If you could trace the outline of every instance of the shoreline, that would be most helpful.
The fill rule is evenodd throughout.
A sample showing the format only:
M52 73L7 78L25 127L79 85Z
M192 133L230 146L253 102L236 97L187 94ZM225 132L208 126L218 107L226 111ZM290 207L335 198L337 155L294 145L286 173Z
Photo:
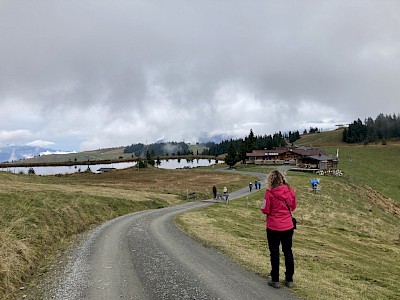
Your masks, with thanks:
M66 166L85 165L108 164L130 162L136 162L139 158L135 157L135 158L111 159L98 160L78 161L67 161L61 162L63 161L55 162L26 162L22 161L14 162L6 162L0 163L0 168L21 167L35 167L58 166ZM160 160L179 159L191 159L189 160L198 159L207 159L224 160L213 156L206 156L200 155L198 156L160 156L159 158Z

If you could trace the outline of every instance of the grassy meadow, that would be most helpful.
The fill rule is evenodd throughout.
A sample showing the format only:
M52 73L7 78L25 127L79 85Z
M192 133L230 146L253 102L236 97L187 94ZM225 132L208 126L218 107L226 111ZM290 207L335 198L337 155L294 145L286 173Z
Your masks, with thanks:
M292 186L296 189L298 208L294 214L298 220L298 228L295 233L293 250L296 264L294 292L305 299L400 299L400 179L399 166L400 145L396 144L360 146L350 146L339 143L335 146L327 139L324 143L331 146L322 147L333 156L339 148L340 168L345 172L342 177L320 176L321 190L317 195L309 191L309 183L314 174L288 171L287 176ZM247 268L263 276L267 277L270 270L265 231L265 218L259 211L265 189L253 193L247 197L232 202L228 205L216 205L182 215L176 219L176 223L190 235L208 245L216 248ZM262 172L262 167L258 166L252 167L244 166L237 169L252 170ZM283 253L281 259L281 279L284 273ZM321 142L323 133L317 135ZM265 168L265 172L269 172L270 168Z
M77 161L78 162L82 162L98 160L102 160L123 161L127 159L132 159L132 153L124 153L125 147L117 147L113 148L109 148L94 150L79 152L80 153L57 154L43 155L27 159L22 162L35 164L42 163L62 163L70 161L71 162ZM194 144L189 146L189 150L193 151L196 156L197 153L201 154L206 147L201 144Z
M101 174L80 173L61 176L47 176L23 175L0 172L0 299L13 299L22 287L24 292L29 285L34 286L35 280L45 273L59 252L67 248L79 234L107 220L135 211L158 208L185 202L187 192L196 192L200 200L210 198L212 185L216 184L221 190L225 184L231 191L243 186L250 180L254 180L253 176L212 172L204 168L185 170L166 170L150 168L138 171L134 168Z
M351 146L325 147L326 151L331 155L335 155L338 148L340 161L339 168L345 172L348 182L361 183L368 186L388 197L393 199L400 203L400 171L400 143L389 143L387 145L377 144Z
M336 146L347 145L346 143L342 142L343 129L341 128L335 130L318 133L305 134L301 135L300 139L294 142L295 145L311 146L320 147L332 146L332 145Z
M314 174L288 171L287 176L297 194L298 208L294 214L298 220L293 246L296 267L294 292L305 299L400 299L398 284L400 280L400 175L399 144L348 145L340 142L341 130L305 135L299 140L299 144L323 147L330 155L335 155L339 148L340 167L345 174L341 177L320 176L321 190L317 195L309 192L309 182ZM0 299L15 299L21 287L34 286L37 279L49 269L57 254L68 247L79 234L105 221L124 214L145 209L154 209L184 202L188 192L196 192L200 200L210 198L213 183L220 191L224 185L231 191L245 186L256 178L235 173L218 172L219 165L213 168L202 168L178 170L167 170L150 168L138 171L134 169L118 170L102 174L79 173L60 176L43 176L12 174L0 172L0 293ZM247 268L265 277L269 272L269 257L265 234L265 219L259 209L265 188L241 199L231 201L229 205L217 204L181 215L176 220L177 225L190 235L209 246L216 248ZM273 167L237 165L237 170L264 173L270 172ZM284 271L283 257L281 277Z

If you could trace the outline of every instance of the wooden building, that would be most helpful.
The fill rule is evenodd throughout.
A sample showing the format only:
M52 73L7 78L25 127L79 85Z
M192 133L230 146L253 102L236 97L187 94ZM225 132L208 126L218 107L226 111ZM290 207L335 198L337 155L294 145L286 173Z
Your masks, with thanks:
M250 153L246 153L246 164L263 164L267 165L276 164L287 164L294 165L299 168L319 170L332 169L337 169L338 159L339 158L326 155L324 150L313 147L299 147L290 146L286 147L281 147L271 150L254 150Z

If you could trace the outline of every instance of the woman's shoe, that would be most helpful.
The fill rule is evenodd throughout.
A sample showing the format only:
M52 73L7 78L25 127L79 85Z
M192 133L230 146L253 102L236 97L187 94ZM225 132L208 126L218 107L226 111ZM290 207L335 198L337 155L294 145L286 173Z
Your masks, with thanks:
M281 284L279 282L271 281L273 280L268 280L268 285L278 289L281 288Z
M295 287L294 286L293 281L285 281L285 283L284 283L286 287L291 288Z

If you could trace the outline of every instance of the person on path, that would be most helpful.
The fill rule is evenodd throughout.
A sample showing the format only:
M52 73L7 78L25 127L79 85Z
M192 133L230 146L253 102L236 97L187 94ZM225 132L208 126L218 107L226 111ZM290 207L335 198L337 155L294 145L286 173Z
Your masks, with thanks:
M293 287L294 263L294 259L292 251L292 241L294 230L294 225L292 220L291 211L295 210L297 205L295 191L290 186L283 175L277 170L270 172L267 180L268 188L265 193L263 203L261 207L261 212L267 215L266 225L267 239L270 253L271 273L271 279L267 281L269 285L275 288L280 288L279 277L279 266L280 244L282 244L282 250L284 254L286 270L285 275L285 285L290 288Z
M251 181L249 184L249 190L251 193L252 189L252 185L253 185Z
M212 192L213 192L214 200L216 200L217 194L217 189L215 185L213 185Z
M223 189L223 193L226 194L227 194L228 191L226 185Z

